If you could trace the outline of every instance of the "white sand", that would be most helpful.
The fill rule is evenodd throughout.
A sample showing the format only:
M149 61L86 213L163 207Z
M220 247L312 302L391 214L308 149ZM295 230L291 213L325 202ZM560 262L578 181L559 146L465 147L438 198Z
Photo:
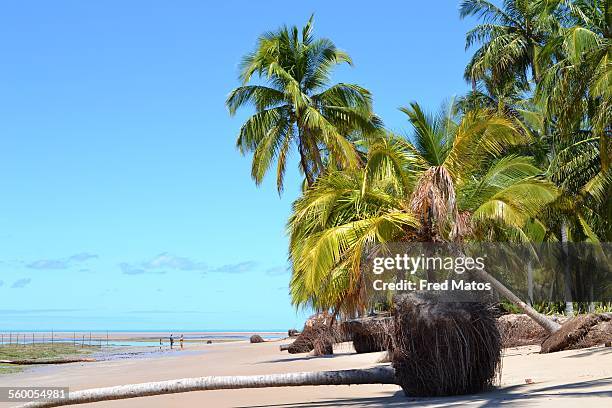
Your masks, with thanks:
M333 386L278 388L195 392L84 405L88 407L185 407L191 406L214 407L375 407L379 406L476 407L518 406L537 407L597 407L612 406L612 349L603 347L541 355L537 353L539 347L523 347L505 350L501 385L497 390L484 394L446 398L421 399L405 397L399 386L383 385ZM254 344L234 343L192 346L187 349L206 350L201 354L175 352L167 356L156 356L144 359L121 360L37 368L25 372L0 377L0 386L69 386L71 390L208 375L246 375L372 367L381 357L381 353L355 354L349 344L338 345L333 357L314 357L307 355L290 355L277 349L281 342ZM525 384L528 378L534 380L534 384Z

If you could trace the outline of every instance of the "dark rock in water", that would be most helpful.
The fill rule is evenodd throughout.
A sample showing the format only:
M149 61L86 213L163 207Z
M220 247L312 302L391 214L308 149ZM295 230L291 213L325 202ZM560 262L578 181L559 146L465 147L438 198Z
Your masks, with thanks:
M395 369L397 383L402 387L406 395L412 397L425 397L470 394L488 390L499 377L501 357L501 340L492 309L490 305L474 302L445 302L435 295L422 295L412 294L405 296L397 296L394 300L393 348L390 353L392 364Z
M213 343L212 340L208 340L207 343L208 344L212 344Z
M299 334L299 332L295 329L289 329L288 332L288 337L297 337Z
M259 335L252 335L250 338L250 343L262 343L266 341Z
M574 317L565 322L558 331L550 335L542 342L541 353L549 353L564 350L586 348L596 346L612 341L612 315L608 314L588 314Z

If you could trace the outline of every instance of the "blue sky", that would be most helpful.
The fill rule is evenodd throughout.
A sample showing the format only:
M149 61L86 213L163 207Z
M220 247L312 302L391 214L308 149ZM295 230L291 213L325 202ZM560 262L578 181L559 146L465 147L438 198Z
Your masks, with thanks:
M328 37L352 56L356 66L335 70L334 81L359 83L372 91L376 110L390 129L407 132L407 123L398 108L416 99L431 110L468 88L461 76L469 55L464 50L464 35L473 22L458 19L458 1L424 2L387 1L367 6L348 1L266 2L229 1L210 4L200 1L56 1L3 2L0 15L0 191L0 330L121 329L283 329L300 326L308 313L295 311L289 304L285 222L299 182L294 155L282 198L276 193L273 176L257 189L250 177L250 157L241 157L234 147L238 127L250 112L246 110L231 118L224 107L225 96L237 84L237 66L242 55L252 49L259 34L285 24L303 25L314 11L316 35Z

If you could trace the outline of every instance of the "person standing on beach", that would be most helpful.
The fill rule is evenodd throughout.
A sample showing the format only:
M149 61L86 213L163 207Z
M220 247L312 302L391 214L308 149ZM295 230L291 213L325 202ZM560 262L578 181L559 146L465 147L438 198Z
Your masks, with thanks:
M180 339L180 347L182 351L183 348L183 343L184 341L183 334L181 334Z
M173 334L171 334L170 337L170 348L173 349L173 342L174 344Z
M160 351L162 350L163 342L162 343L162 338L160 338L159 343L159 347Z

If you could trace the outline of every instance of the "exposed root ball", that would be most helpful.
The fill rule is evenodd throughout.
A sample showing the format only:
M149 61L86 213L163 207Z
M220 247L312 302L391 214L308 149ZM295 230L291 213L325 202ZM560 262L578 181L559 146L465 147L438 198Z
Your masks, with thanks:
M334 339L331 333L331 330L325 330L320 333L319 337L314 340L314 345L313 352L315 356L328 355L333 355L333 349Z
M252 335L250 338L250 343L263 343L265 340L259 335Z
M559 330L551 335L543 341L541 348L541 353L549 353L564 350L586 348L606 343L612 341L612 316L608 314L602 314L600 315L592 314L576 316L564 323Z
M330 329L328 324L319 322L311 325L305 325L303 330L292 344L287 349L290 354L307 353L317 348L314 354L320 353L317 355L326 354L333 354L333 345L339 337L339 333L335 329Z
M343 323L343 330L347 332L352 340L356 353L366 353L382 351L390 349L392 342L391 338L393 321L391 317L373 317L351 320Z
M480 392L489 389L498 377L501 366L501 342L495 319L490 306L480 303L440 302L437 297L412 294L395 298L392 363L396 371L396 379L408 396L434 396L457 395Z
M510 314L501 316L496 320L501 337L502 345L505 348L540 344L547 335L546 331L528 316L524 314Z

